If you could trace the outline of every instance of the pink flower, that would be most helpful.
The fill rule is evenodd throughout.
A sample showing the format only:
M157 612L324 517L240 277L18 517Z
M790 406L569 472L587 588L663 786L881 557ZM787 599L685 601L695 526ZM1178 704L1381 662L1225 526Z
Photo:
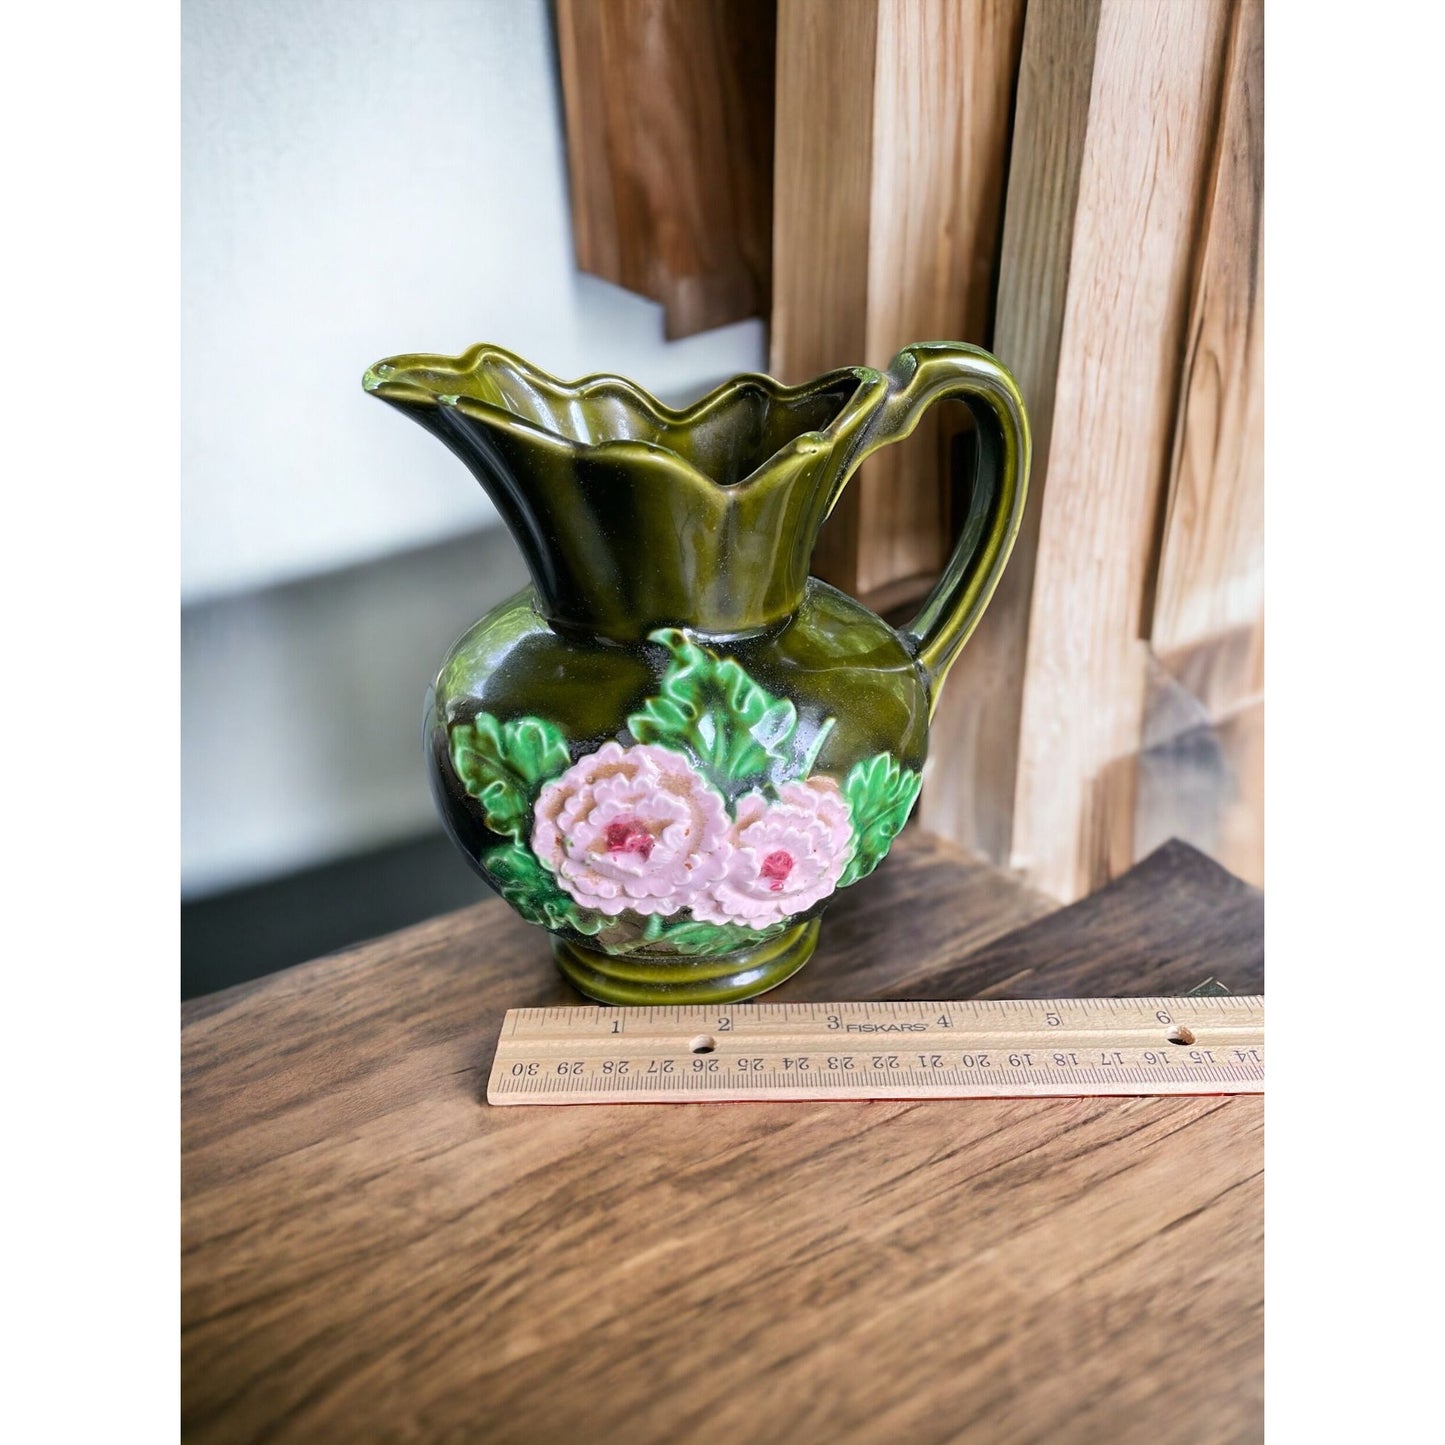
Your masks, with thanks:
M833 780L817 776L805 782L785 782L778 790L778 801L770 803L759 791L739 798L732 838L733 848L723 875L692 905L694 917L716 923L739 922L760 929L804 911L833 891L855 848L848 804Z
M722 877L731 850L725 801L682 755L657 745L622 747L614 740L583 759L543 788L536 804L531 844L535 855L555 873L559 883L580 905L614 916L628 909L641 914L671 915L692 904L702 888Z

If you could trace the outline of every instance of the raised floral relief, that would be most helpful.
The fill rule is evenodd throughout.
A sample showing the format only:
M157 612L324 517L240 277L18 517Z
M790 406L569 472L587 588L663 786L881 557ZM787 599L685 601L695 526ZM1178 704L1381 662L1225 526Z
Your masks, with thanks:
M778 788L776 801L755 790L740 797L721 876L693 906L694 917L717 923L740 923L760 929L808 909L834 891L856 848L848 804L833 779L819 775L802 782L786 782Z
M614 916L627 909L643 915L671 915L698 902L704 890L721 876L726 864L730 825L724 799L690 764L687 758L660 746L641 744L626 749L611 741L542 788L536 806L530 847L578 904Z
M718 954L754 945L878 865L904 823L919 791L920 777L884 752L855 765L841 781L811 768L833 724L829 719L801 747L795 707L762 689L733 659L722 658L672 628L650 634L669 656L656 694L626 720L629 743L612 740L574 762L560 728L532 716L503 722L485 712L450 729L452 766L493 832L511 840L484 853L480 861L501 892L523 917L553 929L571 928L607 946L606 934L630 916L636 921L618 950Z

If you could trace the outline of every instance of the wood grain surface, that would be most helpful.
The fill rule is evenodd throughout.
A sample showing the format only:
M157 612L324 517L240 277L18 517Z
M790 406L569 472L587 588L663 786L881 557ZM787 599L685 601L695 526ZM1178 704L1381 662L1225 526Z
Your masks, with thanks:
M1032 0L1026 12L993 347L1006 364L1016 365L1040 439L1036 443L1028 523L988 616L951 682L939 753L956 772L950 784L961 825L951 823L942 798L926 805L926 822L1022 871L1042 890L1067 901L1091 891L1133 863L1136 769L1146 702L1147 628L1203 214L1216 152L1214 141L1233 13L1229 0Z
M1040 525L1049 479L1049 459L1072 245L1094 65L1101 0L1033 0L1025 25L1014 116L992 348L1015 374L1029 409L1034 455L1029 495L1017 541L994 597L952 673L932 726L936 738L918 810L923 825L1002 864L1011 858L1019 753L1019 728Z
M1015 81L1024 11L1022 0L900 0L779 0L771 369L783 380L800 382L833 367L859 363L885 368L902 346L924 340L988 341ZM909 583L915 600L939 571L950 548L951 439L967 421L961 406L942 406L923 421L909 441L879 453L864 465L824 528L812 561L815 574L859 596Z
M736 1104L491 1110L480 1099L504 1008L578 1000L553 974L542 936L491 902L185 1007L183 1031L183 1429L187 1440L424 1441L1233 1441L1259 1438L1261 1406L1261 1107L1259 1099L1008 1100L960 1103ZM1097 896L1066 911L924 833L909 833L874 879L837 900L817 958L775 998L1170 992L1214 975L1240 993L1261 986L1260 896L1188 849L1173 845Z
M769 328L770 372L784 382L798 385L831 368L866 362L870 216L873 168L873 94L879 0L780 0L778 17L772 308ZM851 503L836 507L814 553L809 570L847 591L859 591L861 538L856 507Z
M886 4L880 8L875 69L867 332L863 360L884 367L902 347L923 339L987 343L991 326L1017 69L1024 15L1023 0L913 0L908 5ZM877 452L838 505L857 508L859 537L858 588L864 594L899 580L941 571L963 517L953 517L953 439L970 423L961 404L942 404L925 416L909 441Z
M1264 524L1263 465L1263 293L1264 49L1263 0L1235 0L1194 283L1149 636L1161 656L1262 621Z
M1229 15L1222 0L1156 4L1107 0L1102 9L1083 157L1038 555L1028 663L1022 698L1019 770L1012 856L1045 891L1068 900L1089 892L1132 861L1133 769L1115 763L1135 756L1142 732L1147 659L1140 628L1162 504L1161 483L1170 449L1199 210L1209 155Z
M1263 792L1264 676L1263 297L1264 45L1262 0L1234 0L1210 184L1206 192L1156 578L1147 633L1167 686L1150 685L1145 706L1146 751L1141 755L1135 819L1135 852L1166 836L1183 836L1250 880L1263 883ZM1175 685L1197 700L1197 716L1172 735L1160 736Z
M580 268L663 303L667 338L679 338L769 311L776 0L558 0L555 13L566 122L574 239Z

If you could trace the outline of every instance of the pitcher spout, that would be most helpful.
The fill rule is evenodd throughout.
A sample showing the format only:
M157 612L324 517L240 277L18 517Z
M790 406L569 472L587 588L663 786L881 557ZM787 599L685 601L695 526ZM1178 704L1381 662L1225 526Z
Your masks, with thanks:
M544 617L560 627L631 642L664 625L727 636L763 630L783 622L801 605L812 546L860 439L888 390L882 374L862 367L836 371L802 387L785 387L761 374L736 377L686 408L674 411L620 376L594 376L566 384L499 348L483 345L456 357L420 354L391 357L367 370L364 388L411 416L452 448L485 487L525 557Z

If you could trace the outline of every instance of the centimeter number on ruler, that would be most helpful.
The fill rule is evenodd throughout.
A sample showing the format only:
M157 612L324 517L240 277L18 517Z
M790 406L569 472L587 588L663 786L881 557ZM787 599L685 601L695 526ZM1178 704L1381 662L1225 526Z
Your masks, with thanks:
M1257 1093L1263 1091L1263 999L1260 995L1091 999L741 1004L729 1006L513 1009L505 1017L486 1095L492 1105L535 1104Z

